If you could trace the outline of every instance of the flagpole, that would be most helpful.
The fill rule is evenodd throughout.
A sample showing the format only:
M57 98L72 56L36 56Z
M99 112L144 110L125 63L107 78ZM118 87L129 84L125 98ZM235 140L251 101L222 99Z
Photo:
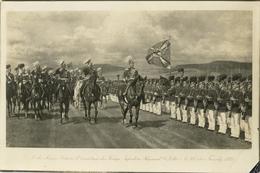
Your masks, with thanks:
M169 67L170 73L170 77L172 75L172 71L171 60L172 58L170 53L170 69ZM168 39L171 44L172 39L171 41L171 35L170 36L169 34ZM170 49L171 51L171 46Z

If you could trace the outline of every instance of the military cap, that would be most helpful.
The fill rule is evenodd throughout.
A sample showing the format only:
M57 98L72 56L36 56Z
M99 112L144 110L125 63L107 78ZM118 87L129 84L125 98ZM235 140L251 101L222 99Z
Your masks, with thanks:
M20 64L18 64L18 68L20 68L20 69L25 67L26 66L22 63Z
M240 73L232 75L232 81L240 80L242 78L242 74Z
M17 68L16 66L14 70L17 71L18 69L18 65Z
M183 68L179 68L178 71L179 72L184 72L184 69Z
M232 77L230 76L227 78L228 82L231 82Z
M186 76L182 78L182 81L187 81L188 80L188 76Z
M250 81L252 81L252 75L250 75L246 78Z
M169 76L169 80L172 81L170 80L174 80L175 76L173 75L171 76Z
M11 66L12 65L8 64L6 65L6 69L9 69Z
M228 77L227 76L226 74L222 74L218 76L217 75L217 79L219 82L224 80Z
M208 82L210 82L214 80L215 78L215 76L208 76L207 78Z
M240 82L242 82L246 81L247 78L246 77L242 77L240 80Z
M82 70L83 73L85 74L89 73L90 69L87 67L83 67Z
M207 76L199 76L198 78L198 82L200 82L205 81L206 77Z
M174 80L176 81L174 82L179 82L180 81L180 77L176 77Z
M191 76L190 78L190 82L196 82L197 81L197 77L195 76Z

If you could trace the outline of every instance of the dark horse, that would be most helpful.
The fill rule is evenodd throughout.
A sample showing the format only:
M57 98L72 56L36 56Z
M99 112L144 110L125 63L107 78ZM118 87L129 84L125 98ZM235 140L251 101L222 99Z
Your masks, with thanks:
M97 120L98 109L97 111L98 104L98 101L100 101L100 97L101 93L100 88L96 83L97 76L94 74L92 74L87 81L84 82L81 94L82 99L85 111L85 119L88 119L90 123L91 121L91 107L92 103L94 105L95 113L94 121L96 124Z
M44 90L40 83L34 83L32 86L32 94L31 99L33 107L35 114L35 119L38 120L40 119L41 120L43 119L42 114L43 116L43 106L42 101L44 94Z
M68 114L71 95L70 91L68 87L67 81L66 80L68 79L60 79L60 80L57 91L58 92L57 94L58 100L60 107L60 122L62 125L63 121L63 114L64 112L64 116L65 120L68 120L69 119Z
M146 81L146 77L144 78L142 78L139 74L132 82L130 86L127 91L126 95L125 96L123 95L125 88L126 87L120 87L118 90L117 97L118 95L119 102L123 116L123 123L125 123L126 117L127 112L129 111L130 115L130 119L129 122L131 125L132 121L133 114L132 112L132 108L135 107L135 125L137 128L139 115L140 108L140 104L143 99L144 101L144 89Z

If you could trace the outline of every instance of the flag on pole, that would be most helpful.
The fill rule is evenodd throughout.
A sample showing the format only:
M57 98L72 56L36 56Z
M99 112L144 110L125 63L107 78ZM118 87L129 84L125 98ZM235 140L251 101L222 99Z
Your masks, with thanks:
M165 67L166 68L170 68L171 63L170 60L171 55L170 50L170 46L171 44L169 40L166 40L159 42L154 45L149 49L146 57L145 57L147 61L149 64L153 64L159 66Z

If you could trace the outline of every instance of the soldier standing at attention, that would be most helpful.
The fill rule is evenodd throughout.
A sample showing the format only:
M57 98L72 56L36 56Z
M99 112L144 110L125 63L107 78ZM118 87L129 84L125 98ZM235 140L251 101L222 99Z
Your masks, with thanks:
M239 138L240 134L240 115L241 111L240 109L240 105L242 98L242 94L239 87L240 80L242 77L242 75L240 74L236 74L232 76L232 87L230 100L231 102L231 120L230 118L231 124L231 137Z
M186 101L185 102L187 95L188 97L189 90L188 81L188 77L186 76L182 78L182 89L180 93L180 106L182 118L182 122L186 122L184 123L188 122L187 104Z
M194 100L195 112L198 116L198 126L204 128L205 126L205 106L203 102L205 101L203 101L205 98L205 82L204 82L206 78L205 76L202 76L198 77L198 89L196 95L196 99Z
M186 104L188 105L186 105L188 113L188 117L190 117L190 124L195 125L196 123L196 118L198 117L196 117L194 101L195 93L197 92L196 89L197 91L196 85L197 87L196 81L197 83L197 77L195 76L194 76L190 77L190 79L189 92L186 98Z
M244 124L245 137L245 141L250 142L251 142L252 136L251 132L252 124L252 75L251 75L247 77L247 82L245 88L244 101L244 110L242 114L242 118L243 118L245 123Z
M135 66L134 61L134 60L132 56L129 56L127 57L129 66L127 69L126 68L123 74L123 79L126 83L127 85L125 90L123 94L125 97L127 93L127 92L129 88L129 87L133 85L133 81L138 77L138 71L135 69L134 64Z
M228 76L224 74L217 76L217 80L219 83L219 87L217 91L217 106L216 110L218 119L219 127L218 133L226 134L227 126L227 108L226 104L230 97L227 91L227 87L225 81L225 80L227 77Z
M206 116L208 119L208 130L215 130L216 114L216 109L215 104L217 97L217 95L214 81L215 77L213 76L208 76L208 80L206 94L205 101L206 99L206 110L207 108Z
M177 77L175 80L175 87L176 85L175 95L176 111L176 116L177 120L181 121L182 120L181 117L181 101L180 94L182 90L182 86L181 84L180 77Z

